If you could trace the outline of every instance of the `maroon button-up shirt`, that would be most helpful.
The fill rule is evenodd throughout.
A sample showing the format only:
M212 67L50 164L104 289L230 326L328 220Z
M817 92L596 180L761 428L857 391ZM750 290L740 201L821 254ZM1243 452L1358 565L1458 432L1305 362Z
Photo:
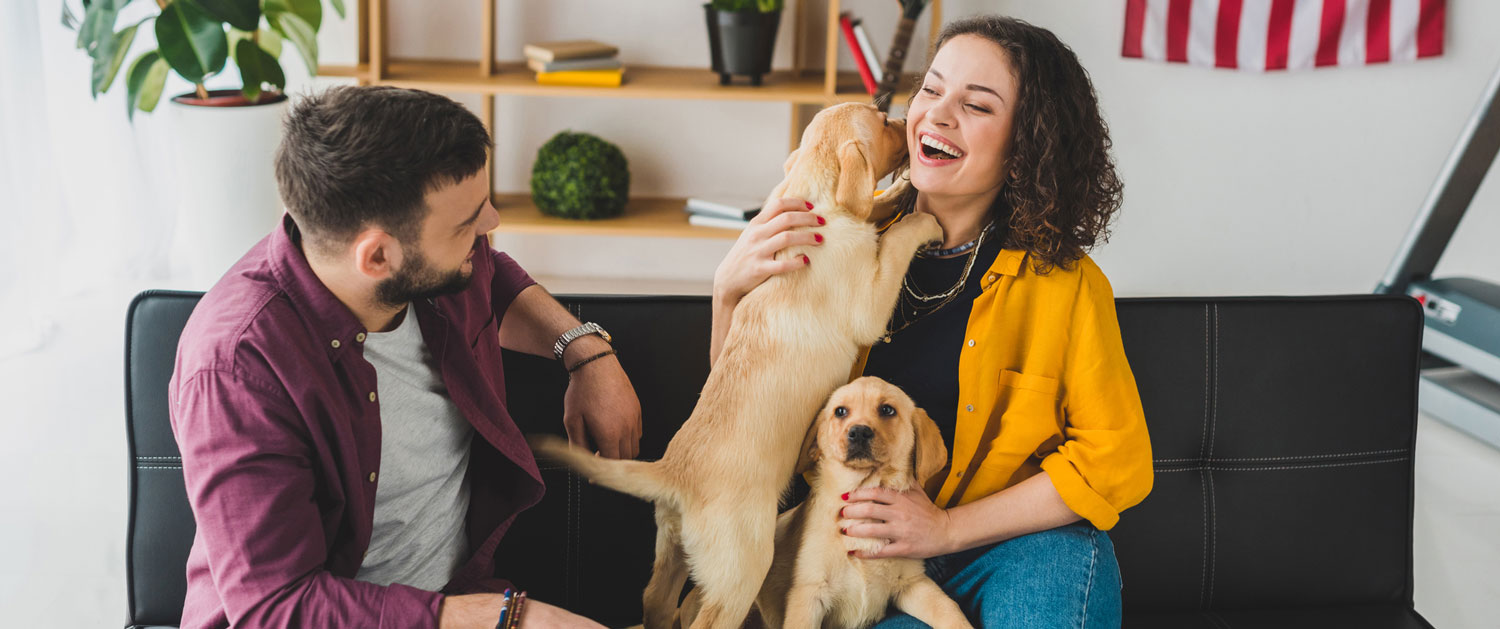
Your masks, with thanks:
M184 479L198 528L188 561L183 627L435 627L442 595L402 585L381 586L354 580L370 541L380 468L381 422L375 370L362 356L363 326L314 275L298 245L295 225L288 216L280 228L256 245L201 299L183 332L169 389L172 426L182 455ZM540 500L544 489L534 459L507 411L497 326L515 296L534 281L510 258L478 238L471 286L464 292L414 304L418 324L455 405L476 431L469 470L471 497L466 526L472 555L444 589L446 593L485 591L504 586L494 578L494 549L516 515Z

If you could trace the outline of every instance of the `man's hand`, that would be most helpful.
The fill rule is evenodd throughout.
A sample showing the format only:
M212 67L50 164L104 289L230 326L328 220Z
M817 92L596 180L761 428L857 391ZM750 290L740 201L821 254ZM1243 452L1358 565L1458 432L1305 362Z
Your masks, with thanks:
M573 372L564 399L564 427L571 443L586 448L591 437L598 453L610 458L635 458L639 453L639 442L642 432L640 403L628 378L613 354L587 363ZM570 367L611 348L606 342L592 334L571 342L564 354L564 365Z
M445 597L441 606L439 624L440 629L491 629L496 626L504 597L499 594L474 594ZM604 629L603 625L554 606L528 598L524 604L521 628L526 629L554 628L573 629Z

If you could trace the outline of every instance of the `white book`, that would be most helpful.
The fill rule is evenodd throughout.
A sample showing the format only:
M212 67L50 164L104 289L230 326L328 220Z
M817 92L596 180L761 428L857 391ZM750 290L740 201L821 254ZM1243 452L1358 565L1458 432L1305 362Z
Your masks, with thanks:
M761 210L762 200L739 197L719 196L688 198L684 210L688 213L734 219L750 220Z
M877 84L883 82L883 63L875 49L871 40L863 26L862 20L853 20L852 28L862 53L866 60L874 79Z
M743 230L749 225L749 221L698 214L689 214L689 224L699 226Z

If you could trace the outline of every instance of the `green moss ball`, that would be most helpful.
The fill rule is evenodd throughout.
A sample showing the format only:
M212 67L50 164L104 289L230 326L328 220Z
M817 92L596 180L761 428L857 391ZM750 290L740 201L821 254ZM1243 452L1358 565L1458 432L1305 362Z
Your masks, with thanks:
M534 203L543 214L573 219L599 219L619 216L624 210L628 198L630 175L626 158L617 146L594 135L564 131L554 136L539 149L532 173L531 186Z

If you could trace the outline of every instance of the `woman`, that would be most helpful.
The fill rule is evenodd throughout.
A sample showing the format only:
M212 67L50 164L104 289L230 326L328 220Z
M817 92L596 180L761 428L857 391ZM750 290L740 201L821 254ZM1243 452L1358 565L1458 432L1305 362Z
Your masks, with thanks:
M848 495L844 518L871 520L847 527L845 535L890 540L877 557L923 557L935 580L983 627L1117 627L1121 621L1120 577L1109 536L1120 512L1145 498L1153 481L1150 445L1135 382L1124 354L1109 281L1084 251L1107 238L1107 225L1121 203L1121 187L1109 154L1110 142L1090 81L1073 52L1048 31L1015 19L981 16L948 24L907 110L910 187L895 193L899 211L930 212L943 227L946 242L914 259L886 337L872 348L859 371L884 378L906 390L938 423L951 452L949 468L923 491L860 490ZM817 263L816 256L777 262L772 256L787 245L819 245L815 230L819 218L798 199L785 199L758 215L715 273L713 353L717 352L739 298L767 277ZM881 622L881 628L925 626L904 614Z

